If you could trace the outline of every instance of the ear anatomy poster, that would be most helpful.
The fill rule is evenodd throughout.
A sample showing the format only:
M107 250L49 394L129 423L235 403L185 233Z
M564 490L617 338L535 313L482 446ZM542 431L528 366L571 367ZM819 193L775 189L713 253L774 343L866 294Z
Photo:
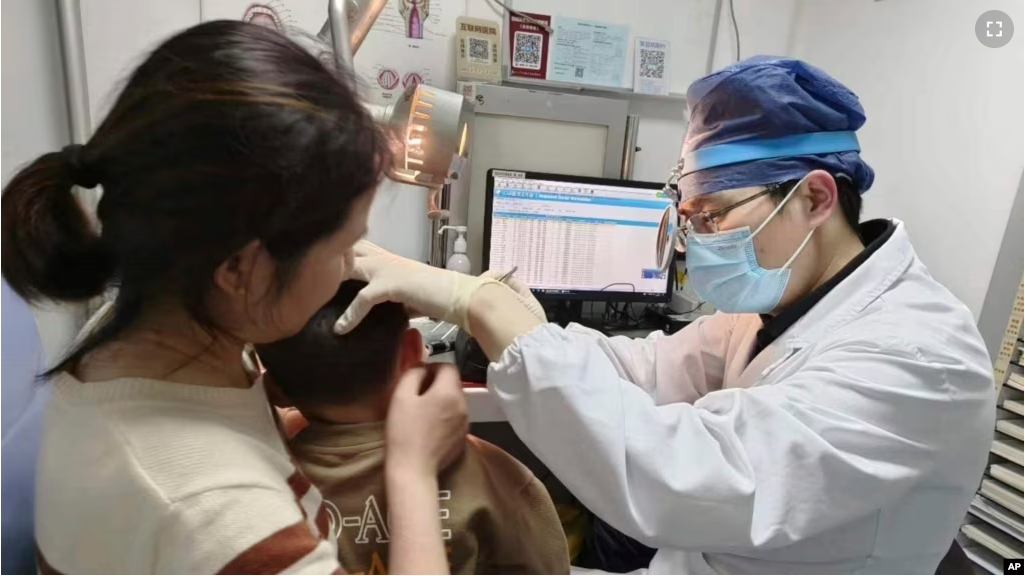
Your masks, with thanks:
M455 19L465 11L465 0L388 0L354 57L354 70L367 101L378 104L391 104L409 85L423 83L449 90L455 89ZM223 19L239 19L276 29L285 33L297 31L315 37L327 20L327 0L268 0L260 3L247 0L202 0L202 16L204 20ZM346 0L347 7L357 13L348 15L351 23L359 19L359 10L367 4L365 0ZM329 45L320 57L331 57Z

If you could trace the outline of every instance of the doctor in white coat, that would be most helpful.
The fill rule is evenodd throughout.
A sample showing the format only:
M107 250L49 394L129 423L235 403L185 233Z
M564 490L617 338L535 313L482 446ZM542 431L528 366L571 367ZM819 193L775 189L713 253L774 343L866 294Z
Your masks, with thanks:
M659 550L648 570L661 573L933 573L954 537L984 469L994 421L994 389L988 356L968 309L932 278L914 252L904 225L895 219L858 223L861 200L874 175L862 160L854 133L866 119L856 95L820 70L793 59L757 57L698 80L687 93L691 119L681 164L675 171L680 229L669 237L686 244L688 275L698 293L720 310L671 336L656 334L644 340L608 337L582 327L547 324L534 299L492 279L463 276L402 259L367 245L357 248L356 274L370 284L339 322L340 331L357 322L371 305L384 300L401 301L422 312L457 322L475 336L492 360L487 384L501 403L515 432L588 508L621 531ZM638 268L650 266L651 254L637 254ZM903 190L927 202L928 190Z

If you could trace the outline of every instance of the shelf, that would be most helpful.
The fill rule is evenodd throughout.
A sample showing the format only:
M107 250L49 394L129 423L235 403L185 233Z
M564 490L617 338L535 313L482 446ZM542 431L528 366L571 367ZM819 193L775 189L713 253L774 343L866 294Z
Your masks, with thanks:
M1025 380L1023 365L1025 361L1025 342L1022 338L1023 314L1025 306L1025 279L1021 277L997 356L994 361L994 383L997 389L997 416L993 441L990 446L990 463L970 506L968 515L957 539L967 556L976 566L976 570L997 574L1003 573L1004 559L1020 559L1025 535L1025 520L1022 513L1025 506L1025 494L1022 490L1025 483L1025 432L1023 428Z
M500 85L506 86L563 93L570 93L600 97L630 100L647 100L686 103L686 96L682 94L659 95L634 92L632 89L570 83L517 77L505 77Z

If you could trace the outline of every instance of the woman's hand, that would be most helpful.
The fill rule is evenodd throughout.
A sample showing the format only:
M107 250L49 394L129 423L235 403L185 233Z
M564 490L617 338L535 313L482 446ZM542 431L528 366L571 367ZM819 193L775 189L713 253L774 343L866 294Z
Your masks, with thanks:
M459 457L465 447L467 427L466 405L457 371L452 366L432 365L427 368L414 368L402 376L392 397L385 427L385 482L388 502L391 539L389 554L389 571L394 574L447 574L449 569L442 540L438 496L438 472Z
M435 476L462 453L468 428L466 403L458 371L452 365L434 364L427 367L411 369L400 378L391 400L385 427L386 470L394 473Z

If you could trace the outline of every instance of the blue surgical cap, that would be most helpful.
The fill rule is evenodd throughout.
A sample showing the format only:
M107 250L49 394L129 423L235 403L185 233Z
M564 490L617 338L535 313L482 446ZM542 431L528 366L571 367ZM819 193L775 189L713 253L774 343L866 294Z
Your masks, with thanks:
M811 170L820 169L849 178L861 194L873 183L874 171L861 159L854 132L864 124L866 117L857 95L821 70L797 59L757 55L695 81L687 91L690 122L683 148L684 172L678 183L683 200L699 195L730 189L763 185L801 178Z

